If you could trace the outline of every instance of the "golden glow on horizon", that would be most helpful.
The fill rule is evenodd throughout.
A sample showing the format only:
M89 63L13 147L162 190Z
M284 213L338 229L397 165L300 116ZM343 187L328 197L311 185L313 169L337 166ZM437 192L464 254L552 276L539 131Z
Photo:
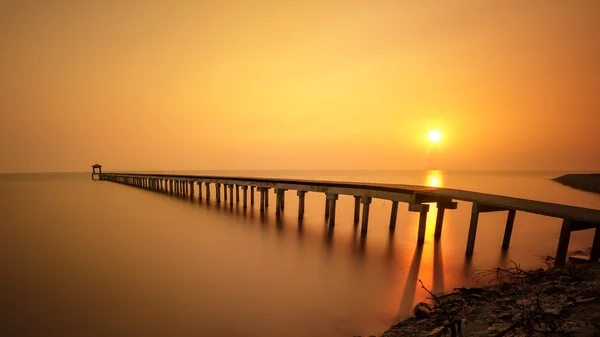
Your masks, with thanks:
M432 170L427 173L426 181L425 185L429 187L442 187L443 185L443 178L442 171L436 170Z
M430 131L428 136L429 140L433 143L437 143L441 141L442 137L442 135L440 131L436 129Z

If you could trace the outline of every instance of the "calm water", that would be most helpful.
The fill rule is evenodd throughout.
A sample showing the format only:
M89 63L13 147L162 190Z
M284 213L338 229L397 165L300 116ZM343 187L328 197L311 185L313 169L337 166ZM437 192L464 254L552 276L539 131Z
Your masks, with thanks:
M474 271L492 268L516 260L525 268L543 266L538 256L555 253L561 220L518 213L509 252L502 254L500 248L506 214L489 212L481 216L473 260L466 262L464 256L471 204L460 202L458 210L447 212L441 243L433 240L435 209L429 214L426 242L420 250L416 248L417 214L409 213L405 204L401 204L396 232L390 236L388 229L391 201L374 200L371 209L369 234L363 239L353 226L353 199L344 195L339 197L336 226L333 232L327 230L324 217L324 195L307 193L305 219L301 227L297 221L297 198L293 192L288 192L283 220L275 221L273 193L268 212L263 218L256 208L243 211L241 207L217 206L213 203L209 205L109 182L94 182L85 174L0 175L0 302L3 308L0 324L0 336L355 336L381 333L426 297L417 280L437 292L475 283ZM222 172L197 173L417 184L467 189L600 209L600 196L564 187L548 179L563 173L441 172L392 172L330 171ZM590 249L592 238L589 230L572 235L570 251Z

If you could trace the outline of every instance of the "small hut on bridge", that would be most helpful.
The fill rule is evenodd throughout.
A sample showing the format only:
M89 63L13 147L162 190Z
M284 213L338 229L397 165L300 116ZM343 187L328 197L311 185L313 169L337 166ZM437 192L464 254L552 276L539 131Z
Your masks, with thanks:
M92 180L95 180L95 176L98 176L99 179L99 175L102 174L101 167L102 169L102 165L98 164L93 164L95 165L92 165L93 172L92 173Z

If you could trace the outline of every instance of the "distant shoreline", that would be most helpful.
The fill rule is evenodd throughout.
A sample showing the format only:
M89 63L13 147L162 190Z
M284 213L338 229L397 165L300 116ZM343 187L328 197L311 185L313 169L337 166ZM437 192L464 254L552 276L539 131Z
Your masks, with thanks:
M593 174L568 174L552 179L555 181L567 186L584 191L596 193L600 194L600 173L595 173Z

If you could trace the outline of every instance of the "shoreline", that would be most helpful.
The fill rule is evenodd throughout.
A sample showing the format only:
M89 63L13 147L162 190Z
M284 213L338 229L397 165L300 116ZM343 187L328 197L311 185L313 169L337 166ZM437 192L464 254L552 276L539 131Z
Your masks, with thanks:
M552 179L552 180L562 184L569 187L588 192L600 194L600 173L595 173L593 174L568 174Z
M507 269L497 268L488 272L496 278L497 284L478 288L457 288L452 293L431 295L435 306L422 302L416 305L413 311L413 316L399 322L383 333L381 337L450 336L498 336L566 336L591 337L600 335L600 263L588 263L579 265L569 264L559 268L540 269L533 271L524 271L516 264Z

